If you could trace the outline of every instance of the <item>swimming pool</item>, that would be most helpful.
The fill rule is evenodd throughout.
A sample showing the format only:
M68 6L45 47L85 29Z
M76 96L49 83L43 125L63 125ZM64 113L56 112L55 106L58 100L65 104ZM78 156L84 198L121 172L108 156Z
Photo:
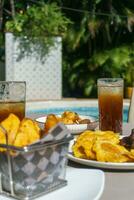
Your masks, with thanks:
M60 114L64 112L66 110L68 110L76 112L81 115L92 116L96 118L98 118L98 106L97 101L93 100L95 101L86 102L88 101L74 101L68 102L63 101L59 102L53 101L54 102L48 101L50 102L37 103L33 105L32 104L27 106L27 113L30 114L38 114L43 116L44 115L50 114L52 113L56 114ZM123 121L125 122L127 121L128 113L128 104L124 104L123 113Z

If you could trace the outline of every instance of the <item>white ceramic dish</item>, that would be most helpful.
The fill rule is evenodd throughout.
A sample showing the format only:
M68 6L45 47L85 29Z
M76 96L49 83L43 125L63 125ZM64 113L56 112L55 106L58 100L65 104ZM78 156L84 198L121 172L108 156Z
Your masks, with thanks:
M68 155L68 158L73 161L77 163L78 163L89 166L100 168L111 169L126 170L131 170L133 169L134 171L134 162L118 163L106 162L102 162L91 160L77 158L73 156L71 148L74 142L74 141L73 139L70 143Z
M72 133L79 133L84 131L88 129L95 129L98 125L98 123L95 118L90 116L86 116L80 115L80 118L83 119L88 119L92 122L88 124L72 124L66 125L67 127L71 132ZM42 116L44 117L37 118L36 121L41 123L45 123L47 116ZM56 115L60 117L62 115Z
M67 172L66 179L68 181L68 185L62 188L45 195L41 197L37 198L37 200L80 200L99 200L102 194L104 187L105 178L104 174L105 173L100 170L92 169L83 169L67 168ZM0 200L10 200L7 197L0 195ZM84 183L84 188L83 186Z

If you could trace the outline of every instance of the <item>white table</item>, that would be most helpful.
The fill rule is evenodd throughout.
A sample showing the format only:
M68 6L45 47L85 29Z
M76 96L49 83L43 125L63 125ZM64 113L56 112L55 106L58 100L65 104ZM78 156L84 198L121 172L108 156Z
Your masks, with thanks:
M104 174L101 170L91 169L79 169L71 167L67 167L67 170L66 179L68 182L67 186L61 188L52 192L41 197L37 198L37 200L64 200L99 200L99 199L102 194L104 188L104 184L105 180ZM0 195L0 200L8 200L11 199L1 195Z

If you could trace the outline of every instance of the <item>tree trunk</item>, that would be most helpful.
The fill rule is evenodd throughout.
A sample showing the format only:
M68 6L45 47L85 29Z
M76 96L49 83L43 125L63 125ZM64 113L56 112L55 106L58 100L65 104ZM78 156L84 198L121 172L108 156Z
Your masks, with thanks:
M3 17L3 2L4 1L0 0L0 32L2 29Z
M11 10L13 20L15 17L15 5L14 0L10 0Z

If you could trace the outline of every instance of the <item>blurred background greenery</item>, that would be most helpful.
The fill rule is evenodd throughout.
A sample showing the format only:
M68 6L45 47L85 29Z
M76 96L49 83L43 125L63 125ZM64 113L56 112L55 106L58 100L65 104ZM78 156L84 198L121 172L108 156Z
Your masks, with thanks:
M134 0L118 0L114 1L110 0L61 0L54 0L56 1L48 0L0 0L0 65L4 60L4 41L5 23L16 16L16 13L25 12L27 8L33 5L39 6L39 2L45 2L46 4L50 4L56 2L66 17L72 22L69 26L68 30L63 40L63 97L92 98L97 98L97 85L96 87L97 78L102 77L123 77L125 82L125 87L134 87Z

